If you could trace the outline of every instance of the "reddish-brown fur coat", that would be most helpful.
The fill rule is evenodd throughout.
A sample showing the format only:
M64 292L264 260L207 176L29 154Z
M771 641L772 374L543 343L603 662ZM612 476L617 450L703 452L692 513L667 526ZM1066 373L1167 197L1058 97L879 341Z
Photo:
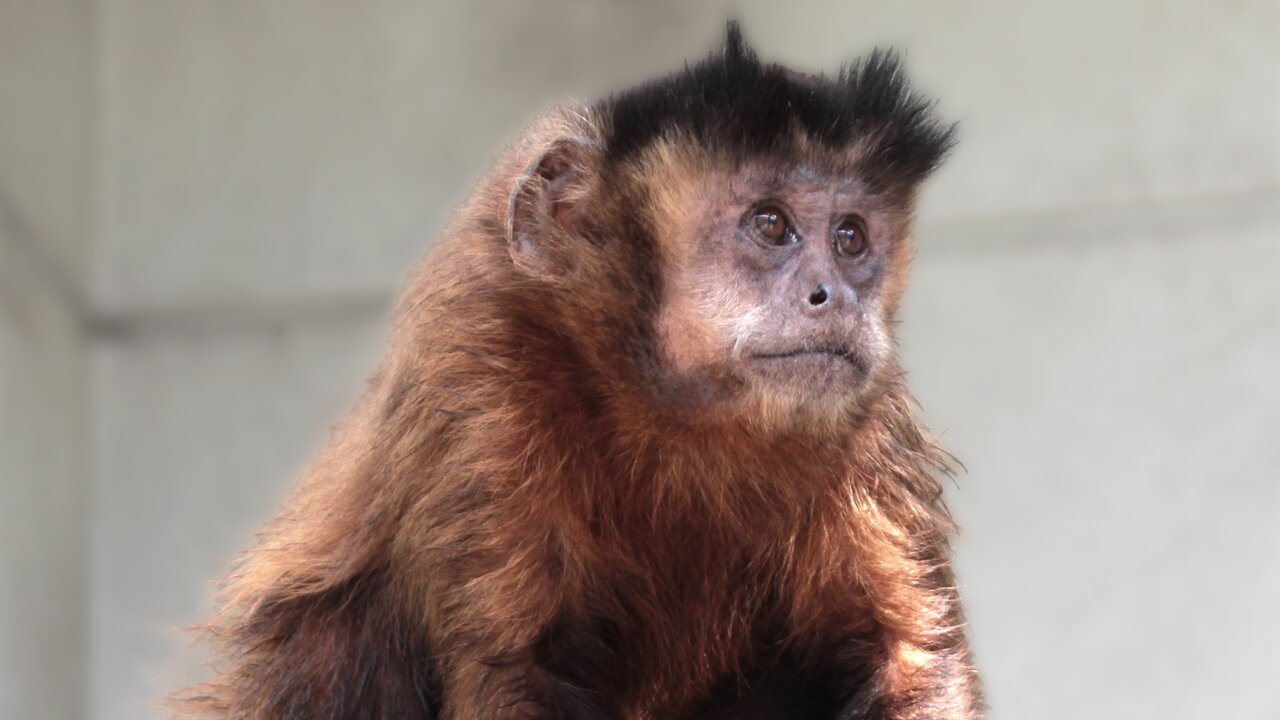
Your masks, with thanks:
M918 428L898 372L888 372L856 419L811 431L759 423L688 423L646 394L653 330L643 322L662 291L653 258L626 256L607 242L574 248L571 268L562 278L533 278L512 260L504 226L514 178L559 137L593 132L584 110L548 120L498 164L411 282L397 312L391 347L363 399L226 585L220 615L208 626L218 647L218 678L187 696L183 713L218 718L482 718L536 716L545 704L593 707L608 717L632 720L717 715L779 666L833 673L874 717L977 718L979 701L946 550L950 524L934 474L945 469L945 457ZM589 185L572 192L610 198L595 210L598 230L640 185L624 172L610 179L610 193ZM901 289L905 258L893 282Z

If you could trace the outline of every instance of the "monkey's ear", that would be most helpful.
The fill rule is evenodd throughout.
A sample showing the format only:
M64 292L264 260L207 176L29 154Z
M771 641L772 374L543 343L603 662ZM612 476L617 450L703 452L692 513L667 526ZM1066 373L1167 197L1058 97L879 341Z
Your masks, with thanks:
M587 165L592 155L593 145L586 137L564 136L557 139L527 167L517 179L509 200L506 228L506 236L510 253L517 267L534 276L553 277L565 274L573 265L574 240L582 236L584 221L583 205L586 192Z

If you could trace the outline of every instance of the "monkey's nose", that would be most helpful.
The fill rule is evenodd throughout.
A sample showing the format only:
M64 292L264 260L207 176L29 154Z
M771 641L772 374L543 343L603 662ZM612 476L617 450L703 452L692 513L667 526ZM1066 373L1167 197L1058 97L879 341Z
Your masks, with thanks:
M830 293L825 284L818 284L808 296L808 301L811 306L816 308L825 305L830 302Z

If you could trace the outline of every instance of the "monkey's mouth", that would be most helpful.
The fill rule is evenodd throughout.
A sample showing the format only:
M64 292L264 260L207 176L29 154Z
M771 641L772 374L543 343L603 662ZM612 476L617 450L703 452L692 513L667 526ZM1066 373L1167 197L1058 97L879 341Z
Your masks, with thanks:
M755 353L750 355L751 360L771 365L776 365L837 364L846 365L858 374L865 374L868 369L864 360L847 347L836 345L824 345L811 347L802 347L784 351Z

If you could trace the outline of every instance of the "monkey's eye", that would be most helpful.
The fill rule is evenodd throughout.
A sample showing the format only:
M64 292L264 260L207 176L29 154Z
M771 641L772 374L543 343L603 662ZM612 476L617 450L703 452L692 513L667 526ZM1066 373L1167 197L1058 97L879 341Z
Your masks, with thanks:
M843 255L852 257L861 254L867 247L867 238L865 230L860 223L850 220L839 226L835 233L835 242L837 251Z
M776 246L787 245L795 239L795 235L785 215L779 210L775 208L766 208L754 214L751 224L759 238L765 244Z

